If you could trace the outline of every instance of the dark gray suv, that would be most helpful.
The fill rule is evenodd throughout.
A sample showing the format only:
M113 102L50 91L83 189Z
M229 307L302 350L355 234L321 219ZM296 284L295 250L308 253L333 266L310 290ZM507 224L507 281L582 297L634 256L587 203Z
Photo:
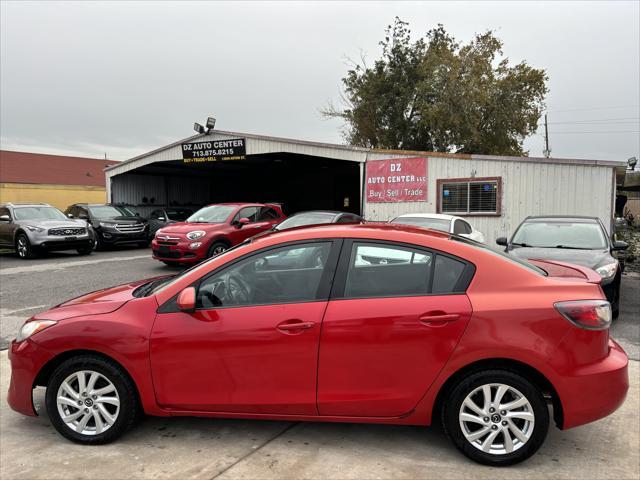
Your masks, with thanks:
M87 255L92 252L94 244L94 234L86 221L67 218L60 210L47 204L41 203L6 203L0 205L0 246L15 249L16 253L20 258L27 259L35 257L38 251L45 250L52 251L75 250L82 255Z

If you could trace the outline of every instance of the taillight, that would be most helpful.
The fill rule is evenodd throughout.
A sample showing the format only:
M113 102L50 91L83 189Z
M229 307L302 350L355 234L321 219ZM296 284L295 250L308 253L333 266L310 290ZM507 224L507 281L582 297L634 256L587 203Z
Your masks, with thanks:
M568 301L555 303L554 305L558 312L575 325L581 328L591 330L602 330L610 327L612 316L611 307L609 302L601 300L583 300L579 301Z

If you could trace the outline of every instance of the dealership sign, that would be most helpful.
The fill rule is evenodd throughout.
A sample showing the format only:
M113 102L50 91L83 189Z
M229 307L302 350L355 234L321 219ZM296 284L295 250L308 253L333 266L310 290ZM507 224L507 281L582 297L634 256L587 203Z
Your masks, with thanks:
M182 144L182 155L184 163L199 163L226 160L242 160L246 158L246 143L243 137L238 139L231 139L204 141Z
M410 202L422 202L427 201L427 158L402 158L398 159L379 160L366 162L366 182L365 189L366 201L371 203Z

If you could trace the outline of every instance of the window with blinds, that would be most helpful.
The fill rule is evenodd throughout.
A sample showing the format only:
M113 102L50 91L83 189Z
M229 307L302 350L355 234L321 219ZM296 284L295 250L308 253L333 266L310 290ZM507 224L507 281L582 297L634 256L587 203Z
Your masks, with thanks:
M453 179L439 180L440 209L440 213L463 214L499 214L500 180L495 178L489 179L483 179L480 178L471 180L457 180Z

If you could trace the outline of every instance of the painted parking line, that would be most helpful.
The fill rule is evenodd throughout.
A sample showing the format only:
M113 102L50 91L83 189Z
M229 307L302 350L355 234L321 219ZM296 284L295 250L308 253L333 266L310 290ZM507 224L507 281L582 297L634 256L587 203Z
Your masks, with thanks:
M150 253L143 255L129 256L123 257L101 258L93 260L75 260L66 262L45 264L36 264L32 265L0 269L0 275L9 275L33 272L40 272L57 270L80 266L92 265L101 263L127 261L148 258L146 259L151 259Z

